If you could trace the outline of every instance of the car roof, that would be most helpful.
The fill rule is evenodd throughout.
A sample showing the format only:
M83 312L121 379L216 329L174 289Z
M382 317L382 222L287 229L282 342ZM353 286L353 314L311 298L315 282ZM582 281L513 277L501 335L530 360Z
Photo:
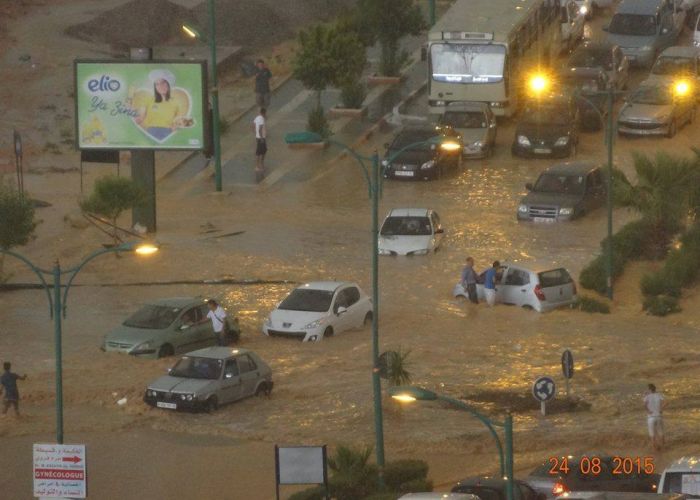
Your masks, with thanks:
M460 480L457 485L476 486L482 486L496 488L501 488L507 480L500 477L471 477Z
M404 216L419 217L423 216L423 217L428 215L429 209L421 208L397 208L391 210L388 216Z
M664 472L675 472L691 470L700 470L700 455L694 455L692 456L684 456L675 461L666 468Z
M543 173L575 175L584 175L591 171L597 167L593 162L583 161L571 161L556 164L547 168Z
M662 51L659 57L664 56L683 57L688 58L692 58L696 57L700 55L700 48L695 47L691 46L671 46Z
M187 353L187 356L194 356L215 359L226 359L234 355L253 353L247 349L218 346L212 346Z
M663 1L664 0L624 0L616 7L616 13L625 14L638 14L642 15L647 14L649 15L654 14L658 11Z
M172 297L170 298L163 298L159 299L149 302L149 304L177 308L183 308L190 305L199 304L203 304L205 303L204 299L196 297Z
M353 283L342 281L317 281L306 283L297 288L303 288L315 290L334 291L338 288L345 285L350 285Z
M518 263L507 261L499 261L501 267L511 267L519 269L523 271L535 274L562 269L569 272L565 267L554 265L556 266L537 264L539 263L530 263L525 265Z
M581 43L573 52L583 51L586 49L596 50L611 49L616 45L606 41L596 41L588 40Z

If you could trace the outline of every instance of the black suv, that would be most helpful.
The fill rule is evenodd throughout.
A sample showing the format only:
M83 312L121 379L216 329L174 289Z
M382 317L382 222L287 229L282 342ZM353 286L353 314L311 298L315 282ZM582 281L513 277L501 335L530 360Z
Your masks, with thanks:
M564 158L575 154L578 138L579 120L578 107L573 96L569 95L549 95L538 98L528 99L522 117L517 123L515 136L512 148L512 155L523 157L549 157Z
M425 180L437 179L441 177L445 168L461 166L462 148L461 136L448 127L438 130L433 126L406 128L399 132L391 144L385 144L387 150L382 164L384 177L388 178L412 180L420 179ZM453 151L443 151L438 144L429 142L437 136L443 136L459 143L460 147Z

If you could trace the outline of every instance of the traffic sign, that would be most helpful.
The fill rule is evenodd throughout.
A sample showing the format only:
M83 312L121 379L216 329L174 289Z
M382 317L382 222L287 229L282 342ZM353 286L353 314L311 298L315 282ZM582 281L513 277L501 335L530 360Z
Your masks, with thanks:
M553 379L549 377L544 376L540 377L534 382L532 392L535 399L541 402L545 402L550 400L554 398L556 392L556 388L555 383Z
M15 150L15 154L18 158L22 156L22 141L20 133L16 130L14 130L13 133L13 137Z
M563 374L566 379L572 379L574 372L574 363L573 356L570 350L566 349L562 354L561 362L562 366L562 370Z
M85 453L85 445L33 444L33 474L34 496L48 498L86 498L87 488Z

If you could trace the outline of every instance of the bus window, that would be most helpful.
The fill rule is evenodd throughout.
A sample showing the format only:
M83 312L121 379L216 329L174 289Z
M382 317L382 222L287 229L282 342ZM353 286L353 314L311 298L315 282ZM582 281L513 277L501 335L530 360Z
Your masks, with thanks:
M430 48L430 53L432 69L432 79L436 81L460 83L493 83L503 81L506 48L502 45L480 44L463 44L433 43Z

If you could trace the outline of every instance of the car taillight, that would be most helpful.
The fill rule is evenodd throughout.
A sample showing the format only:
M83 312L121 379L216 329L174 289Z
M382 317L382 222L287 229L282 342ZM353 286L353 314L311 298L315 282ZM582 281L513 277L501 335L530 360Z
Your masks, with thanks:
M545 295L544 294L540 285L539 284L535 286L534 291L535 294L537 298L541 301L545 301L546 299Z
M563 494L570 491L563 483L559 482L555 483L552 489L552 493L556 496Z

